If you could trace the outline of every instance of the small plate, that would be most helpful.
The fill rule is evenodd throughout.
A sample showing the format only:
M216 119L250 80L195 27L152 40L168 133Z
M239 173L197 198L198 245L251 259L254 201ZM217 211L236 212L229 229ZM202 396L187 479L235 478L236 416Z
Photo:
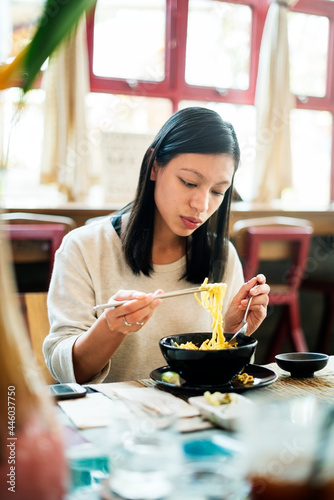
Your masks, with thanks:
M215 386L216 385L191 385L181 378L181 385L177 385L165 382L161 379L162 374L167 371L171 371L171 368L167 365L156 369L151 372L150 376L157 384L159 386L184 393L201 394L208 390L211 392L215 391L226 392L242 392L247 390L265 386L270 384L277 380L278 376L274 371L259 365L253 364L247 364L244 369L245 372L254 377L254 382L249 384L243 384L236 379L232 379L228 384Z
M188 402L197 408L204 417L212 423L228 430L235 430L235 425L237 420L242 414L248 410L249 406L254 404L253 402L244 396L236 393L229 393L233 396L233 400L229 403L215 406L208 403L204 396L189 397Z

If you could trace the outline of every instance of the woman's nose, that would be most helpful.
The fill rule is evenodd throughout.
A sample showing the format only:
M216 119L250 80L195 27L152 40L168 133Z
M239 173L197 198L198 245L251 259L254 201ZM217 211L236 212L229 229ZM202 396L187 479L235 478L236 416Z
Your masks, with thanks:
M191 207L196 209L199 213L202 213L207 211L209 207L209 193L206 191L196 191L198 192L194 193L191 199L190 203Z

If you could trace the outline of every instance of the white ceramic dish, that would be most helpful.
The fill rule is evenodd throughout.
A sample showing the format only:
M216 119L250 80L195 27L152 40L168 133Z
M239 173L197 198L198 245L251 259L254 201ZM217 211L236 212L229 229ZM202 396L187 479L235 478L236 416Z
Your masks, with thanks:
M235 426L237 419L250 407L248 406L254 404L251 400L237 393L229 393L233 398L232 402L225 404L215 406L208 403L204 396L189 397L188 402L197 408L204 417L214 424L228 430L235 430Z

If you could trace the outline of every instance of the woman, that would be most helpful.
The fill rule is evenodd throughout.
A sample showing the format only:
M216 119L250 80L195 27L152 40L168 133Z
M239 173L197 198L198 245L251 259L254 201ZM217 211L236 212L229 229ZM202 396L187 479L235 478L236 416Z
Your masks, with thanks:
M15 498L15 500L62 500L66 492L68 478L64 444L53 406L48 394L46 385L40 380L33 362L33 356L19 308L14 298L8 266L7 243L3 238L3 227L1 231L0 240L0 369L0 499L5 500Z
M262 274L244 285L241 265L234 248L228 240L229 215L234 175L240 160L239 145L232 125L223 121L217 113L208 109L195 107L182 110L173 115L162 128L145 154L142 164L135 199L116 216L74 230L65 239L57 254L49 292L48 302L51 330L44 343L44 353L52 375L62 382L76 381L80 383L129 380L149 376L151 370L164 363L158 344L163 335L211 330L211 317L195 300L192 295L162 300L156 297L159 293L201 284L207 276L210 282L227 282L223 313L225 331L233 333L240 327L249 292L254 295L248 318L250 335L265 318L269 289ZM110 298L130 301L125 305L94 313L93 305L107 302Z

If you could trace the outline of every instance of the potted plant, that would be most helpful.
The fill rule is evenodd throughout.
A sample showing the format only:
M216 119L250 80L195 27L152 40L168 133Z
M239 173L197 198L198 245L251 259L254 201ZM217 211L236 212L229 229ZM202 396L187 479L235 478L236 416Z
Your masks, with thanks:
M10 64L5 64L0 66L0 91L14 86L22 88L24 93L30 89L39 73L42 66L46 60L73 29L84 12L88 11L96 2L96 0L46 0L42 15L38 23L37 28L33 37L29 44L20 52Z

